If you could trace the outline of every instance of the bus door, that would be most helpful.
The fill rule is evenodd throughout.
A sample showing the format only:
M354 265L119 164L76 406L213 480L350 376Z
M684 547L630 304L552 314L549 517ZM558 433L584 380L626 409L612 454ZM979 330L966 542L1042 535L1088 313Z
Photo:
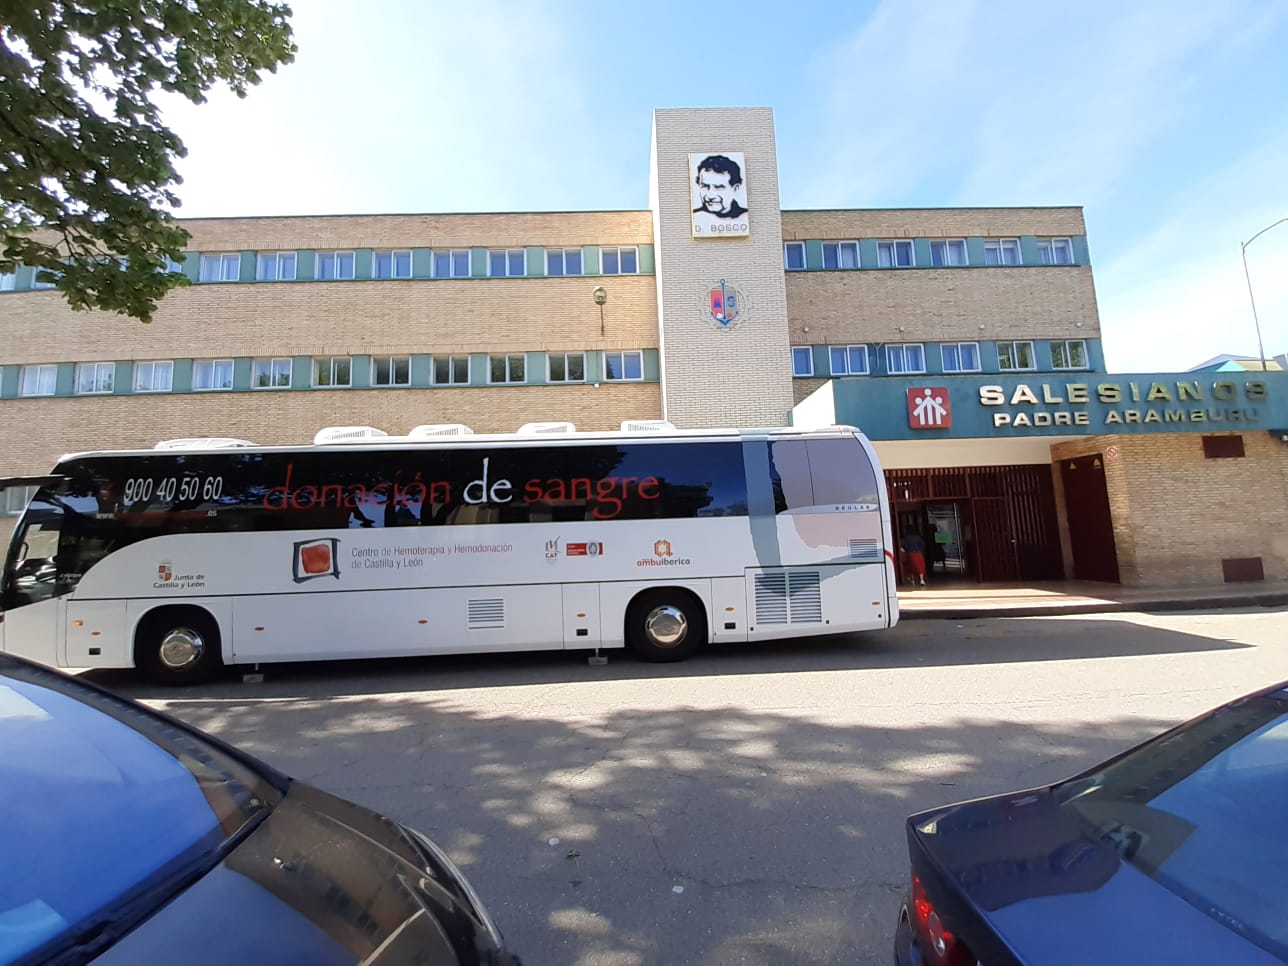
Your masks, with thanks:
M3 648L6 652L28 658L50 666L59 666L62 661L65 602L64 589L58 578L58 553L63 514L62 508L37 496L31 503L14 534L4 566L0 605L3 609Z

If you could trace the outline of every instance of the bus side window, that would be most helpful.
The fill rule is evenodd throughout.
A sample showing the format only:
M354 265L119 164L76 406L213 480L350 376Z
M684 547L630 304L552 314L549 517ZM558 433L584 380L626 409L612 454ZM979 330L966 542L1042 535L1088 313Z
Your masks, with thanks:
M810 439L807 444L815 505L878 504L878 488L875 473L871 462L859 441L853 438Z
M811 506L815 504L811 479L809 454L806 440L782 440L770 442L770 465L776 513Z

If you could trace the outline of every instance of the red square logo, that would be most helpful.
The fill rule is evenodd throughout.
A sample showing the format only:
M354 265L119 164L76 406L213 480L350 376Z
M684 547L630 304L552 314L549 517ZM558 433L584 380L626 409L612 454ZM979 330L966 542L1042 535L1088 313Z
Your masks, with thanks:
M907 397L909 426L913 429L941 429L950 428L952 424L952 412L948 389L944 387L914 387L907 390Z

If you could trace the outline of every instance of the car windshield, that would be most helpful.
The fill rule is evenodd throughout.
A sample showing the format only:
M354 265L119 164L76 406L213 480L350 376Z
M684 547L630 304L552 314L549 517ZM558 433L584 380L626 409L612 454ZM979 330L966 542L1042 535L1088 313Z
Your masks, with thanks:
M1207 914L1284 960L1288 960L1288 832L1282 817L1288 814L1288 688L1230 705L1111 764L1097 774L1069 782L1057 789L1057 798L1076 811L1097 836L1115 846L1124 859Z
M136 707L43 670L13 663L0 663L0 913L0 964L46 955L108 924L123 925L119 917L151 895L164 902L166 885L218 860L222 845L275 804L281 794L262 777L207 742Z

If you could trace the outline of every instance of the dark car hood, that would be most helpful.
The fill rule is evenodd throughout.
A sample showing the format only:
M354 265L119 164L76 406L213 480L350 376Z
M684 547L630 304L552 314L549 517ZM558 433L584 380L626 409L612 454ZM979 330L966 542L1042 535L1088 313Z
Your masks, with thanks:
M909 819L910 844L935 871L935 878L957 892L1022 962L1112 962L1133 963L1228 962L1272 966L1280 961L1165 887L1123 857L1118 849L1132 846L1099 838L1071 807L1062 806L1050 788L962 804L917 815Z
M323 966L369 962L389 966L408 964L508 963L480 925L455 881L412 843L395 823L308 786L294 782L277 808L218 865L95 960L104 965L181 961L188 965L266 962Z

